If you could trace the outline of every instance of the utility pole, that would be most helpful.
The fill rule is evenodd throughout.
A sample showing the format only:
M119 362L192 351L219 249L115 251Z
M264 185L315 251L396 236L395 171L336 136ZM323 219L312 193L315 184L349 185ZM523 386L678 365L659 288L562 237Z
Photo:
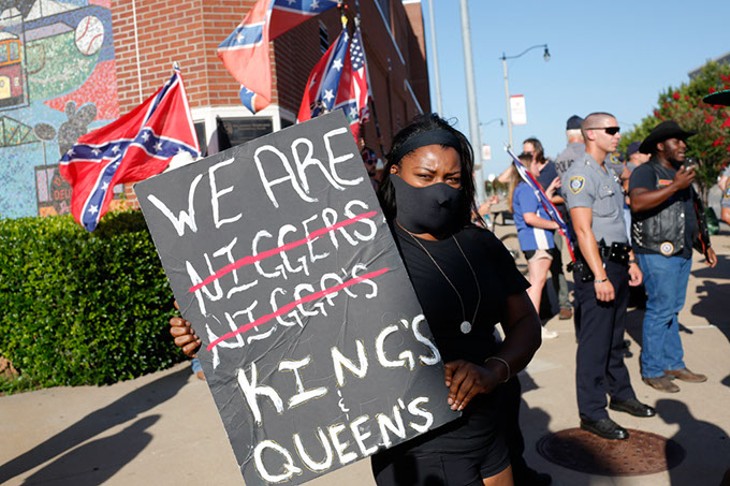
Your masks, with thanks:
M435 19L433 9L433 4L434 0L428 0L430 25L430 29L432 42L431 50L432 50L434 81L435 86L434 87L436 102L436 112L442 117L442 107L441 92L439 68L438 60L437 47L435 23Z
M474 76L472 56L471 41L468 7L467 0L460 0L461 9L462 36L464 48L465 73L467 92L467 106L469 118L469 126L470 140L474 154L475 163L474 170L474 177L476 188L477 203L481 203L485 198L485 191L481 155L481 145L478 110Z

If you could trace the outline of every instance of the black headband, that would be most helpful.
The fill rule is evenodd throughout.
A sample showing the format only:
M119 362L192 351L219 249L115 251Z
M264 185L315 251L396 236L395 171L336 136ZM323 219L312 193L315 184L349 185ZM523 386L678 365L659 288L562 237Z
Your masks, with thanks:
M403 157L412 151L423 146L434 145L448 146L460 151L461 147L461 142L452 132L441 128L419 133L413 136L404 143L396 150L392 153L391 158L394 164L398 164Z

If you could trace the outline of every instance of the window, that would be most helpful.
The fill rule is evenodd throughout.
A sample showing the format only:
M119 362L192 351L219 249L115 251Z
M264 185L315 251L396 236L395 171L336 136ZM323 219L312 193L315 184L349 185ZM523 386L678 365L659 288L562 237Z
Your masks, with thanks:
M273 122L271 118L267 117L251 117L247 118L233 118L223 119L223 123L228 134L232 146L239 145L259 137L273 132Z
M207 140L205 132L205 123L201 121L202 122L195 122L194 126L200 149L201 156L202 155L206 154L207 150Z
M322 55L326 52L329 47L330 42L329 41L329 37L327 28L325 24L320 21L319 24L319 30L320 48Z
M15 61L19 60L20 59L19 50L19 44L16 42L12 42L14 43L9 44L10 56L10 60Z
M282 118L280 120L281 125L281 129L284 129L289 127L293 125L294 123L295 122L288 120L290 119Z

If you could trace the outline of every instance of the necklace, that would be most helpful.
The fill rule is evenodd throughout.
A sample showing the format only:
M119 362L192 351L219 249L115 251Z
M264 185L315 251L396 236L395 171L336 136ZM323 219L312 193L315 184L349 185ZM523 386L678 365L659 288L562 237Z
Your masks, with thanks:
M457 295L462 311L462 316L463 320L460 325L460 329L463 334L468 334L472 329L472 324L476 319L481 301L481 291L477 276L469 260L465 254L457 239L452 234L452 238L460 252L464 258L470 270L476 286L477 292L477 302L471 322L466 319L466 311L463 299L459 291L433 257L415 235L406 229L396 220L396 224L412 238L416 244L420 247L433 263L438 270Z

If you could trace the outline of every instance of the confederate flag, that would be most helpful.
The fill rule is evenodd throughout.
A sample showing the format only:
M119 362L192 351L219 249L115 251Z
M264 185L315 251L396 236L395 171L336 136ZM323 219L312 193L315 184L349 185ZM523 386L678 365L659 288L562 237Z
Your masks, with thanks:
M106 212L113 197L113 188L116 184L137 182L158 174L165 170L172 158L179 153L187 152L194 158L199 157L199 146L192 120L185 90L179 69L175 68L173 76L156 93L130 112L111 123L79 138L77 142L60 160L60 173L72 187L71 211L75 219L89 231L93 231L101 218Z

